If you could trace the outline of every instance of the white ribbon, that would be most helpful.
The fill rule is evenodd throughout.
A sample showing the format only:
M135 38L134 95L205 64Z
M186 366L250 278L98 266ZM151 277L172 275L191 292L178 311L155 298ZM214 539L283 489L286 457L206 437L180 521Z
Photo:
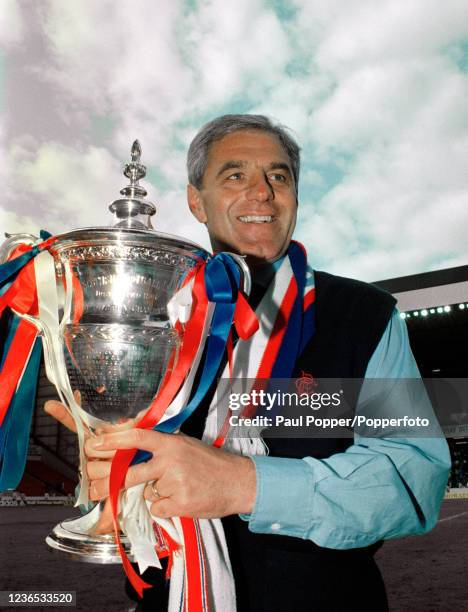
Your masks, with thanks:
M174 294L172 298L168 301L167 308L169 319L174 328L177 322L178 321L183 324L187 323L191 316L193 300L192 293L195 277L193 277L190 281Z
M47 376L50 382L55 385L61 401L70 411L76 423L79 446L81 481L80 493L75 505L87 504L89 500L88 495L89 484L86 467L86 456L84 452L85 429L80 413L82 412L74 397L66 370L63 351L63 345L58 316L58 300L54 258L46 249L35 257L34 262L39 309L38 320L33 321L43 333L44 358Z

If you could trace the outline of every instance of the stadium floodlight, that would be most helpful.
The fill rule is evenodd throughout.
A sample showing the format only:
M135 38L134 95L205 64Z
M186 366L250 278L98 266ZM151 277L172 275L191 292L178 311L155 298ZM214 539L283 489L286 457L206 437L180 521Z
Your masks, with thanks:
M421 309L421 314L424 318L425 317L428 315L428 311L427 309L423 309L422 311Z
M446 312L446 313L451 311L451 307L447 305L448 306L444 306L444 312Z

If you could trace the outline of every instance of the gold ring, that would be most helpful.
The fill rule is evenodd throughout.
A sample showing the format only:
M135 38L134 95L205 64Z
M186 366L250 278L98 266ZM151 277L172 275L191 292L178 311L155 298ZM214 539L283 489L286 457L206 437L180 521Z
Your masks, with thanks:
M152 482L151 487L152 492L155 496L157 499L161 498L161 494L159 492L157 488L157 480L156 480Z

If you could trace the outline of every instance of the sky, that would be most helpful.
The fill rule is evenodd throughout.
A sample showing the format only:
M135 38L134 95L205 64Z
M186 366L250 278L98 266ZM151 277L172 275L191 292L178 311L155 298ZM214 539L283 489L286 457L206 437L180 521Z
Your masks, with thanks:
M203 123L223 113L263 113L289 128L303 150L296 238L306 245L313 266L333 273L371 281L468 264L468 2L464 0L240 0L137 0L131 3L121 0L0 0L0 103L2 122L0 129L0 232L59 233L80 227L110 224L107 207L126 183L121 171L135 137L140 140L148 173L144 183L158 209L154 228L209 246L205 228L193 219L186 205L185 155L189 143Z

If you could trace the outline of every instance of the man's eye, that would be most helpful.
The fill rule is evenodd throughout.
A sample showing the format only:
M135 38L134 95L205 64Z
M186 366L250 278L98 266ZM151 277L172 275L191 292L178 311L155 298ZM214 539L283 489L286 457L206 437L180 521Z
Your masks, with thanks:
M228 180L239 180L241 178L242 174L239 172L237 172L232 174L227 177Z
M276 182L286 182L286 180L287 180L285 175L280 173L272 173L269 178Z

